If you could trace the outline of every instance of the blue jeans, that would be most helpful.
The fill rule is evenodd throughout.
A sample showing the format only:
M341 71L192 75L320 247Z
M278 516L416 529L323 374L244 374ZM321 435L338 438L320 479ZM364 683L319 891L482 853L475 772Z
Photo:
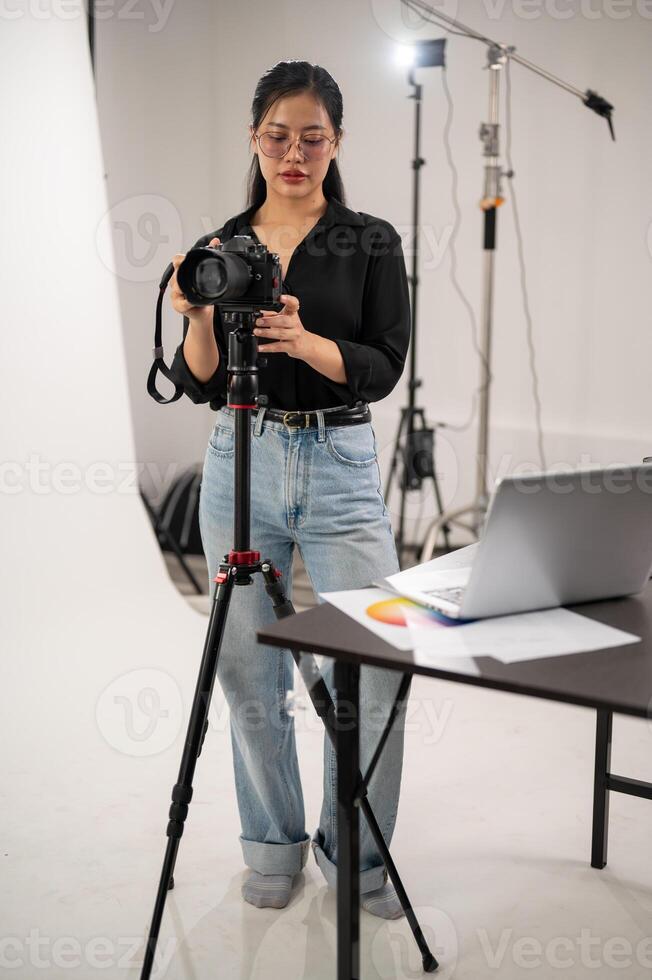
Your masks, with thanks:
M287 596L291 599L292 551L297 545L315 592L354 589L369 585L374 577L394 574L399 568L392 529L382 493L375 434L370 422L347 426L324 427L321 413L317 426L289 430L283 423L265 419L263 407L251 419L251 546L280 569ZM305 866L311 845L318 865L331 888L336 885L337 841L336 757L328 735L324 732L323 802L319 824L311 838L306 832L304 804L296 750L294 718L287 710L286 692L293 689L294 661L289 650L256 643L255 630L277 620L260 576L255 576L253 585L234 588L216 674L230 709L230 727L236 791L242 829L240 838L245 864L263 874L295 874ZM208 564L210 594L218 565L233 546L234 409L221 407L205 455L199 505L200 530ZM403 676L397 671L363 665L360 674L360 766L365 773ZM403 757L404 701L369 785L368 798L384 838L389 845L396 821ZM360 817L360 891L365 892L380 887L388 876L362 813ZM333 658L323 658L322 675L333 698Z

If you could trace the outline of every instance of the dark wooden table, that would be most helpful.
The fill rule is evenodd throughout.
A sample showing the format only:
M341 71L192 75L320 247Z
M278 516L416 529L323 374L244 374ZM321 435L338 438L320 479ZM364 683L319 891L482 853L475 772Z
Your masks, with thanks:
M415 663L412 651L396 649L327 602L258 630L258 642L329 656L335 659L334 682L338 700L356 707L353 716L357 718L359 667L364 664L394 669L408 675L419 674L593 708L597 714L591 866L601 869L606 865L609 791L615 791L652 799L652 784L610 773L610 761L613 712L648 718L652 708L652 585L651 581L640 595L567 607L578 613L641 637L639 642L598 651L505 664L490 657L475 657L476 675L455 670L453 659L444 667ZM346 800L346 806L338 807L338 868L346 872L338 877L338 980L359 980L358 809L355 794L359 752L359 734L356 725L349 725L344 736L337 738L338 800ZM340 781L344 792L340 798Z

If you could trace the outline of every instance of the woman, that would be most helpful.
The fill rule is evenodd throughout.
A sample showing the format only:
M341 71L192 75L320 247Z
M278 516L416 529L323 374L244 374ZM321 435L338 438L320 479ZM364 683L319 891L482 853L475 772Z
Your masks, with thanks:
M390 519L382 495L376 440L367 403L387 396L401 376L409 343L409 294L400 238L390 222L347 209L336 158L342 135L342 95L326 70L300 60L278 63L259 80L253 100L250 133L252 156L247 209L194 245L217 244L237 234L250 234L281 258L284 309L277 314L262 310L254 328L267 362L258 375L262 407L251 412L251 543L280 569L290 597L293 545L298 547L315 592L360 588L399 569ZM255 906L285 907L290 897L293 877L305 866L310 846L330 887L336 882L336 763L329 737L324 736L324 795L319 826L311 838L306 832L293 718L287 711L286 694L293 686L293 661L289 651L257 644L254 631L273 620L271 602L259 581L233 595L216 673L229 705L236 792L242 826L241 845L250 874L243 886L243 898ZM219 307L192 307L178 288L175 272L170 285L173 308L184 315L184 339L175 353L171 372L193 402L208 402L218 413L205 458L199 508L200 529L209 569L209 589L218 564L233 545L234 410L227 406L227 338ZM367 768L400 683L400 673L363 666L360 681L360 756L362 772ZM404 703L370 784L368 798L387 843L391 840L397 813L403 754ZM360 831L360 903L374 914L396 919L403 913L362 813ZM326 657L322 671L332 695L332 660ZM175 271L184 255L174 257Z

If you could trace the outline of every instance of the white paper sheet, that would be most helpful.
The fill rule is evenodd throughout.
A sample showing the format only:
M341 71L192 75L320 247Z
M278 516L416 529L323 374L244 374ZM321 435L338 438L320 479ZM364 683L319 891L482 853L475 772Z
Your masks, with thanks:
M639 637L562 608L558 608L484 619L443 630L430 628L406 606L405 614L415 651L426 660L431 654L436 660L443 656L491 656L505 663L564 655L602 649L641 641Z
M407 626L399 626L383 622L368 615L366 611L368 607L384 600L396 600L397 596L393 592L374 587L364 589L319 593L320 597L342 611L390 644L400 649L412 649L413 641Z

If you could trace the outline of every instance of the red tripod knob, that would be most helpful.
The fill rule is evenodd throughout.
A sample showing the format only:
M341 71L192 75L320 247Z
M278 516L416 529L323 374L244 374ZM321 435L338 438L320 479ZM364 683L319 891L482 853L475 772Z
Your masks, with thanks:
M260 561L260 552L252 550L239 552L233 550L229 552L228 562L233 565L250 565L255 564Z

